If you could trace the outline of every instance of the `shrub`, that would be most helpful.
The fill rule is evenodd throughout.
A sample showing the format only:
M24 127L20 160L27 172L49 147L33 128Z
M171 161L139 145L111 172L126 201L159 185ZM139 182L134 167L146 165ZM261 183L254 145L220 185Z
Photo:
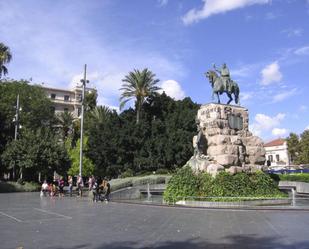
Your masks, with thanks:
M132 169L128 169L121 174L121 178L133 177L134 173Z
M170 173L168 169L164 168L161 168L156 170L156 174L169 174Z
M305 182L309 183L309 174L307 173L298 173L296 174L287 174L277 175L281 181L290 181Z
M40 186L38 183L30 182L23 182L23 185L22 185L17 182L0 182L0 193L19 192L33 192L38 191L40 190Z
M178 170L176 174L171 177L173 178L170 179L166 189L163 196L165 201L168 203L173 203L177 201L182 199L183 197L192 196L197 196L199 192L199 177L193 173L192 169L190 167L186 166Z
M262 172L258 172L249 174L243 173L232 175L226 172L221 172L214 178L206 173L200 173L195 175L190 168L186 167L178 171L171 179L164 193L164 200L169 203L175 202L184 198L185 197L198 197L198 199L203 199L202 197L278 197L282 197L286 195L279 191L278 187L270 176ZM231 198L220 199L212 198L213 199L206 198L206 200L210 200L231 201Z

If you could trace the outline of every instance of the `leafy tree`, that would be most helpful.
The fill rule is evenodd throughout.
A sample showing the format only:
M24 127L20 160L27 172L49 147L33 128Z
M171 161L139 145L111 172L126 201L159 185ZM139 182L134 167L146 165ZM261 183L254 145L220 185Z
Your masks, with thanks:
M71 166L68 171L69 176L70 175L77 175L79 174L80 154L80 139L78 139L78 140L75 147L71 147L71 142L69 138L66 142L66 146L69 156L71 160ZM86 155L86 154L83 154L82 175L84 176L88 176L93 174L94 172L94 166L92 162ZM83 144L83 149L84 153L86 153L86 152L88 148L87 143L88 145L88 137L84 135Z
M304 164L309 164L309 131L307 128L300 136L300 144L299 142L300 151L298 159L299 163Z
M59 143L59 138L53 134L53 132L49 129L42 129L40 128L35 131L28 129L23 129L18 140L14 140L9 143L1 157L3 164L7 169L12 169L15 165L15 169L19 170L19 173L23 174L24 179L29 180L36 180L37 172L41 172L43 176L47 177L52 175L54 171L56 171L61 174L65 173L69 165L69 159L63 144Z
M4 75L8 74L8 71L5 65L6 64L10 62L12 58L12 55L9 48L5 44L1 43L0 44L0 78Z
M140 113L144 102L158 90L160 89L156 84L160 81L154 77L156 75L146 68L141 71L135 69L127 75L125 77L122 81L123 81L122 87L120 89L122 92L120 100L120 109L122 109L127 102L135 98L136 118L136 123L139 123L140 117Z
M294 133L290 133L289 137L287 137L288 152L289 152L291 159L291 160L293 163L297 163L297 159L299 154L300 146L299 137L298 135Z
M87 154L92 160L95 166L95 174L101 176L116 177L120 172L120 163L124 154L122 149L119 143L120 131L120 124L118 116L115 111L111 111L105 107L98 107L89 114L91 119L88 125L89 144L89 148Z
M14 138L14 124L13 120L15 116L16 108L16 99L18 94L21 109L19 117L19 122L23 129L37 130L37 129L45 127L52 127L54 123L54 115L51 111L52 105L51 101L47 98L43 89L38 86L29 85L27 81L21 80L22 81L8 80L1 80L0 89L0 154L2 153L7 143ZM4 167L0 164L0 168L3 173Z
M136 112L131 108L118 115L116 112L112 112L103 107L88 113L87 127L86 132L89 137L89 148L87 154L92 160L95 166L95 173L104 176L115 177L126 171L132 171L137 174L146 171L155 171L159 169L164 169L173 170L184 165L192 155L193 151L192 142L192 138L196 133L195 116L199 106L192 102L190 98L186 98L180 101L176 101L164 94L156 94L148 98L148 101L143 104L144 115L140 118L140 122L136 125Z

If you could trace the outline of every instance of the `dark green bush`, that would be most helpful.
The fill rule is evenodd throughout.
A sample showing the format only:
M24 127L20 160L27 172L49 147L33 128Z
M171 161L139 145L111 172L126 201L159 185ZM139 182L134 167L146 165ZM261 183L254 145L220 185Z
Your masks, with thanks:
M38 183L32 182L23 182L23 185L22 185L17 182L0 182L0 193L19 192L33 192L38 191L40 190L40 186Z
M126 171L121 174L121 178L133 177L134 173L132 169L127 169Z
M164 200L169 203L183 199L185 197L199 197L196 199L204 199L201 197L275 197L286 196L281 192L280 192L276 184L270 176L260 171L255 173L248 174L244 173L240 173L232 175L226 172L221 172L214 178L206 173L202 173L195 175L190 168L186 167L177 172L171 179L168 184L166 191L164 193ZM209 198L205 200L210 200Z
M173 203L177 201L182 199L183 197L192 196L198 196L199 188L200 180L199 182L199 177L193 173L192 169L190 167L186 166L178 170L176 174L173 175L168 184L163 196L165 201L169 203Z
M156 174L169 174L170 173L168 169L162 168L156 170Z
M307 173L298 173L296 174L287 174L277 175L281 181L290 181L305 182L309 183L309 174Z

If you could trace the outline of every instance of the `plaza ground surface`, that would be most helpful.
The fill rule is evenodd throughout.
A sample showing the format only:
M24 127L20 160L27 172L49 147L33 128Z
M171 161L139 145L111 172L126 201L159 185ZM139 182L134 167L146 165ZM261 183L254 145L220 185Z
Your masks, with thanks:
M159 249L175 248L179 249L186 248L233 248L237 249L250 248L282 248L309 249L309 211L273 210L224 210L196 209L140 205L110 202L106 203L93 203L86 198L69 197L59 198L40 198L38 193L16 193L12 194L0 194L0 249L16 248L31 249L37 248L42 249L80 249L84 248L95 249L107 248L112 249L152 248Z

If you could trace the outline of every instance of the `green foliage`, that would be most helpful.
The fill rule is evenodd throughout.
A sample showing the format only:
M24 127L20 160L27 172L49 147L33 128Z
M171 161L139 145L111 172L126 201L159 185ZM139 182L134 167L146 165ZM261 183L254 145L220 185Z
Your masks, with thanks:
M309 164L309 131L307 128L299 137L296 133L291 133L287 139L288 149L290 156L291 154L291 159L293 163L298 164Z
M299 151L299 139L298 135L294 133L290 133L289 137L287 137L288 152L289 152L291 158L291 162L296 163L297 163L297 158Z
M158 79L155 79L155 74L146 68L141 71L136 69L132 72L129 72L122 81L123 81L122 87L120 89L122 92L120 100L120 109L122 109L126 103L132 99L135 99L135 104L137 116L136 119L136 123L139 123L140 113L144 102L157 91L160 89L158 86L156 86L159 81Z
M22 127L22 129L35 130L44 127L52 127L54 120L54 115L51 111L52 104L45 94L41 87L37 86L29 85L27 81L1 80L0 83L0 148L0 154L2 153L7 143L14 138L15 123L13 121L16 111L16 103L17 95L19 95L20 108L19 123Z
M121 178L124 178L133 177L134 173L132 169L128 168L130 169L128 169L121 174Z
M200 185L199 177L196 176L193 172L191 168L187 166L185 166L177 171L177 173L173 175L168 184L163 196L165 201L174 203L175 202L184 198L185 197L194 196L198 196Z
M40 186L38 183L32 182L25 182L22 184L20 184L16 182L1 182L0 180L0 193L19 192L33 192L38 191L40 190Z
M95 169L95 174L113 178L119 176L129 169L133 171L133 176L144 172L152 172L161 169L166 172L173 171L178 167L185 164L192 155L193 151L192 144L192 137L196 134L195 117L199 105L195 104L188 97L178 102L164 94L151 96L143 106L143 115L137 125L135 118L136 112L132 109L126 110L119 115L104 107L98 107L89 113L87 122L86 131L89 138L89 149L86 155L94 161Z
M1 43L0 44L0 78L4 75L8 74L8 71L5 65L6 64L7 64L11 61L12 57L12 55L9 48L5 44Z
M12 169L13 167L21 173L22 170L24 179L29 180L36 180L38 172L41 172L43 177L49 176L53 174L53 170L61 174L65 172L69 164L69 159L63 144L59 143L59 138L53 134L51 130L46 128L47 129L39 129L35 131L23 129L18 140L14 140L9 143L1 157L3 165L8 169Z
M166 174L170 174L170 171L168 169L164 168L160 168L156 170L155 173L158 174L162 174L162 175Z
M62 140L65 140L68 136L70 132L73 128L73 122L74 118L72 113L65 111L66 112L61 112L56 114L56 121L57 123L60 127Z
M164 200L169 203L173 203L186 197L198 198L207 197L208 200L217 200L216 198L212 199L208 197L277 197L284 196L284 194L280 192L277 186L270 176L262 172L258 172L249 174L243 173L239 173L232 175L226 172L221 172L214 178L206 173L193 174L192 170L188 167L185 167L180 170L173 176L169 182L166 190L164 193Z
M309 183L309 173L298 173L296 174L274 174L273 173L272 178L277 178L277 182L278 180L285 181L292 181L301 182L305 182Z
M80 155L80 138L77 142L75 147L71 147L71 141L69 138L66 142L66 147L68 151L69 156L71 160L71 166L68 171L68 175L79 175ZM82 175L85 176L89 176L93 174L94 172L94 166L91 160L83 153L83 160ZM84 135L83 144L83 150L85 153L88 149L88 137Z
M300 136L300 141L299 145L300 149L298 158L298 162L301 164L309 164L309 131L307 128Z

